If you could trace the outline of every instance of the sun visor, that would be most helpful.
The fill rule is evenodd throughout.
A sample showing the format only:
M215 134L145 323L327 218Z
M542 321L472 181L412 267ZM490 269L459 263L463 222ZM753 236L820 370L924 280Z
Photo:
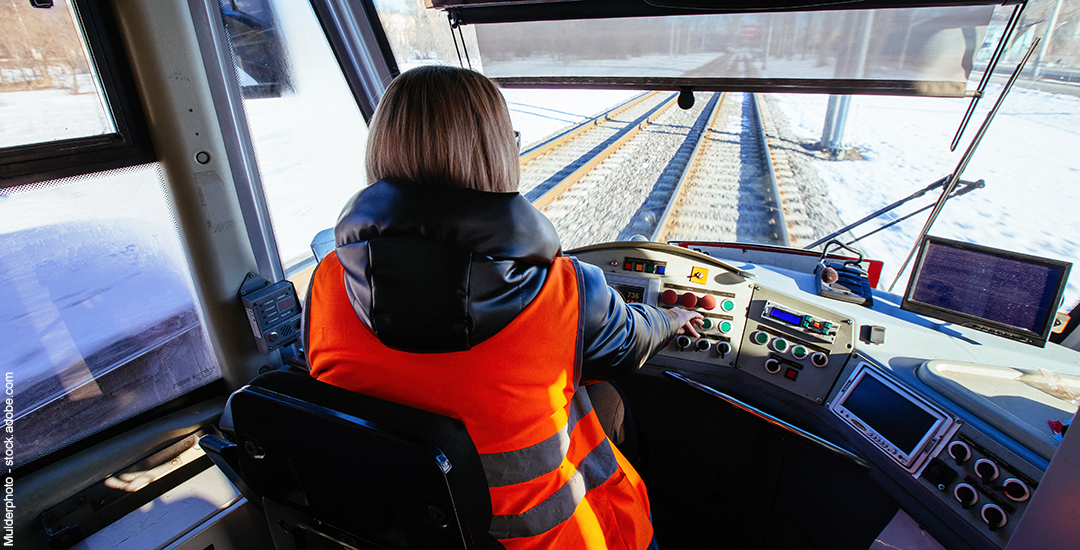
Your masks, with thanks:
M973 64L991 55L994 43L982 49L984 36L993 14L993 6L953 6L947 7L806 12L610 18L480 24L474 27L484 73L506 87L579 87L657 89L691 87L695 90L907 95L957 97L965 95Z

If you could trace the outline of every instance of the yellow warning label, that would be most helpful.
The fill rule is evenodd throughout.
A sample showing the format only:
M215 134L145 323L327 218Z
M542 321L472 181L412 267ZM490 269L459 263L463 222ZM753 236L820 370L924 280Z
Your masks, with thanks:
M691 275L689 277L690 282L694 283L703 284L707 284L709 270L706 268L694 266L692 269Z

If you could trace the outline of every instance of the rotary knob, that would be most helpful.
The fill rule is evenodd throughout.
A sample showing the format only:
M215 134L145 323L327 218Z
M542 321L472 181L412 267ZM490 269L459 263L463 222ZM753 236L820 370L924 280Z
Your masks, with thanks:
M705 295L701 297L699 305L702 309L709 310L713 310L717 305L717 301L715 297L711 295Z
M1022 502L1027 500L1030 496L1030 488L1022 481L1015 478L1009 478L1004 481L1003 488L1005 495L1010 499L1017 502Z
M680 350L684 350L690 347L692 343L692 341L689 336L683 335L679 335L676 339L675 343Z
M810 356L811 362L814 366L819 368L823 368L828 365L829 361L829 356L822 352L815 352Z
M1000 473L997 465L991 460L983 458L976 461L974 467L976 473L984 483L988 483L998 478Z
M972 455L970 447L964 442L960 441L952 441L948 447L948 453L955 461L957 466L961 465L965 462L970 459Z
M721 341L717 343L715 348L719 355L723 357L724 356L732 351L732 348L729 342Z
M778 360L770 358L765 361L764 366L765 370L771 374L775 374L779 372L781 368L780 363Z
M660 298L661 302L666 305L671 306L675 305L679 301L679 297L678 293L673 290L668 289L661 293Z
M969 483L958 483L953 490L954 497L959 502L963 509L968 509L978 502L978 493Z
M992 532L1004 526L1007 522L1007 516L1001 507L995 504L990 503L983 506L981 510L981 517L985 521Z
M707 351L711 348L711 343L705 339L700 339L695 342L695 348L699 351Z

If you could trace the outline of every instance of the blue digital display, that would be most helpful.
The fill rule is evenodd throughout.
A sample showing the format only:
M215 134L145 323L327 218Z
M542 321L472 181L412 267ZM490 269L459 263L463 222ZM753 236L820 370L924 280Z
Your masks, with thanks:
M775 307L771 309L770 316L797 326L801 325L802 317L779 309Z

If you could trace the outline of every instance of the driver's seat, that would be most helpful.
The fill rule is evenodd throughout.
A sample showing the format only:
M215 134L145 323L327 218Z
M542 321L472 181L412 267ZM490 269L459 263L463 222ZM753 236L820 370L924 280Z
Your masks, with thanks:
M260 376L233 394L229 401L235 444L210 435L200 442L219 466L234 469L248 498L263 505L276 549L314 550L324 548L443 549L504 548L489 532L492 513L486 478L475 447L463 424L458 420L360 394L317 381L305 373L276 371Z

